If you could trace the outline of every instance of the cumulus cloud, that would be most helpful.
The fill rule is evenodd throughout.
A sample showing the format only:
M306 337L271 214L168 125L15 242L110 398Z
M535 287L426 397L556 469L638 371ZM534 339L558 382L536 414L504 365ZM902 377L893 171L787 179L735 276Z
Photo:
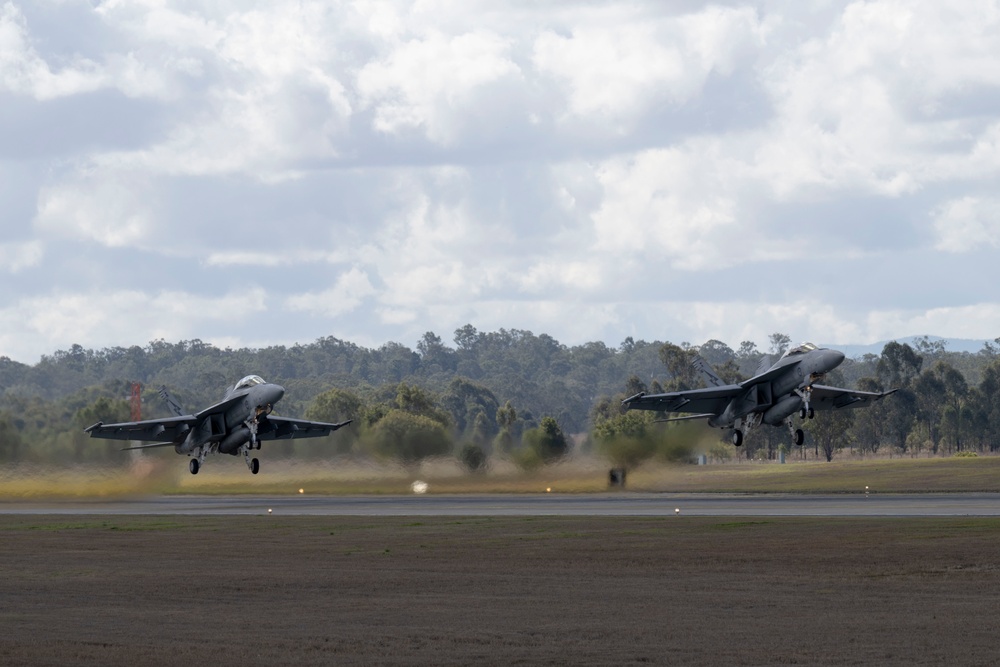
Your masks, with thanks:
M0 161L4 210L0 270L16 287L0 294L0 318L13 331L0 341L0 354L39 354L77 342L103 345L97 318L127 310L130 342L182 336L229 342L247 340L245 313L276 315L254 319L254 340L308 339L339 332L373 344L392 339L413 342L426 330L515 327L545 331L567 342L637 338L763 340L775 330L831 342L856 342L922 333L962 337L948 317L965 318L989 339L1000 318L985 287L1000 276L981 250L1000 247L996 184L1000 169L998 6L994 0L975 0L956 7L929 0L877 0L805 7L799 3L492 3L279 1L254 3L159 0L60 5L64 11L0 0Z
M94 91L108 84L106 77L99 64L84 58L75 58L65 66L54 71L44 58L40 56L32 44L27 24L23 14L13 2L6 2L0 8L0 90L22 95L28 95L38 100L47 100Z
M268 268L283 267L323 262L330 263L336 263L348 260L348 253L341 253L322 251L299 247L286 250L271 249L266 251L243 250L212 252L205 260L206 265L210 266L231 267L264 267Z
M568 99L567 112L575 116L619 123L619 129L626 129L636 117L663 101L677 106L692 99L700 92L710 74L731 74L738 56L751 55L754 43L760 44L764 32L752 8L725 8L712 6L696 13L680 16L651 17L643 14L610 17L607 12L592 14L584 13L580 24L570 25L567 32L545 30L535 39L532 55L534 65L541 73L552 77L565 88Z
M775 52L761 79L773 102L776 116L760 143L759 164L779 198L815 193L817 189L838 192L857 190L893 197L917 192L923 185L970 175L963 165L991 131L971 102L978 90L985 92L997 86L1000 72L989 64L996 56L995 34L1000 25L1000 15L994 2L974 2L960 10L941 3L885 1L849 4L826 33L814 34L802 44Z
M629 254L640 253L659 256L681 268L696 269L708 267L720 260L726 244L721 240L739 229L734 194L720 181L726 169L712 160L699 161L697 150L662 149L647 151L629 158L611 160L601 166L598 178L606 190L600 210L594 214L595 242L599 247Z
M67 347L73 343L95 348L141 344L155 339L176 340L199 338L210 342L214 339L210 331L220 325L245 327L251 318L267 310L266 293L258 286L218 296L210 296L166 290L154 293L132 290L61 292L20 299L0 309L0 348L5 355L24 360ZM46 346L39 350L36 340L46 341Z
M453 36L434 34L397 45L383 58L364 66L357 76L357 87L362 105L374 109L373 127L380 132L392 134L415 129L425 132L431 141L452 145L461 135L479 128L476 117L483 113L490 114L497 108L505 105L521 79L520 69L509 57L510 41L495 34L480 30Z
M376 293L366 273L358 267L354 267L339 276L332 287L321 292L314 292L296 295L289 297L286 302L286 307L293 311L304 311L330 318L336 318L354 310L367 298Z
M937 237L937 248L949 252L959 253L982 249L988 247L995 248L1000 247L1000 200L993 198L985 198L968 196L955 200L948 201L934 211L933 224Z
M46 187L39 192L37 216L34 221L35 227L45 234L91 240L110 247L145 247L149 245L153 224L154 214L148 202L140 199L139 183L107 178L84 178L77 181Z
M37 241L29 241L20 243L0 243L0 270L13 274L30 267L37 266L44 257L44 247L42 243Z

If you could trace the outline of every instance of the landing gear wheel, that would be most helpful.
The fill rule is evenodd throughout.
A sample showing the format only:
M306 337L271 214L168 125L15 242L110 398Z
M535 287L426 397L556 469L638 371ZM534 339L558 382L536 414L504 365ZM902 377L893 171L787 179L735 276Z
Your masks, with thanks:
M807 417L807 409L803 406L799 411L799 416L801 420L805 420Z
M815 411L811 406L808 410L808 418L812 420L815 416Z
M258 474L260 466L258 458L253 458L250 462L250 469L251 473L255 475Z
M743 440L743 435L741 431L737 429L733 431L732 436L732 444L737 447L741 447Z
M793 441L796 446L801 446L804 441L804 433L802 429L795 429L793 436Z
M189 470L192 475L198 474L200 466L198 459L192 458L189 462Z

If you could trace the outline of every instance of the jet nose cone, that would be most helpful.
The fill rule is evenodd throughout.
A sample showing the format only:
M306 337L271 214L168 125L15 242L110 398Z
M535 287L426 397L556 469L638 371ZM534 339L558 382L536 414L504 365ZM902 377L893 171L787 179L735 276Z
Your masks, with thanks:
M269 384L267 387L267 391L265 395L265 401L267 404L274 405L284 396L285 390L282 386L275 384Z
M834 368L840 365L844 361L845 357L844 353L836 350L828 350L826 355L829 364L829 368Z

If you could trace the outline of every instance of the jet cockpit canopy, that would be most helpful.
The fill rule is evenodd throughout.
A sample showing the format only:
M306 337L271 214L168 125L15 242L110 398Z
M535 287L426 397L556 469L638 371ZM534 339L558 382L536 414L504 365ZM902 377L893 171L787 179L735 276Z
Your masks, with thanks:
M267 383L258 375L248 375L239 381L234 387L233 391L249 388L258 385Z
M782 358L800 355L819 349L818 345L808 342L804 342L798 346L787 351L785 353Z

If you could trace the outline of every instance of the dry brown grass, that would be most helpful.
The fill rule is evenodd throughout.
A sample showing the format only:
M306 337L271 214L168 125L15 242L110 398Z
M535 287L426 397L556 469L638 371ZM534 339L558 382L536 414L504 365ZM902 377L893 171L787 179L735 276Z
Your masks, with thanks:
M891 519L543 518L424 519L312 517L87 517L1 516L0 527L0 664L162 665L591 664L773 665L994 664L999 644L993 622L1000 610L1000 568L996 556L1000 519Z
M301 487L311 494L407 494L415 478L429 482L429 493L538 493L548 488L561 493L584 493L608 490L608 463L596 458L580 457L527 474L506 461L495 462L488 474L469 474L454 460L434 460L413 469L356 460L321 461L304 459L263 460L261 474L252 477L241 459L213 457L198 476L187 474L186 459L172 455L161 459L143 458L129 467L83 467L61 468L5 467L0 470L0 499L101 498L155 494L262 495L296 494ZM877 493L1000 492L1000 457L984 456L972 458L879 459L815 462L713 464L708 466L651 464L628 473L628 488L633 491L676 492L718 492L863 493L866 486Z

